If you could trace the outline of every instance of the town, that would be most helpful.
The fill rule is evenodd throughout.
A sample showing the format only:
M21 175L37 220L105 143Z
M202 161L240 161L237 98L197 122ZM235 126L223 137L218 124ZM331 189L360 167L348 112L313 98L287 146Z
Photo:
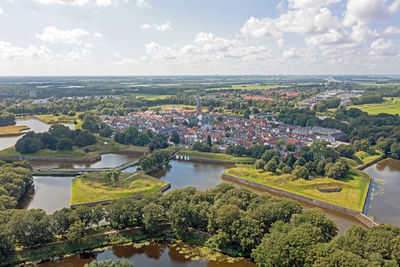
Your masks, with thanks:
M303 127L288 125L282 122L278 121L274 114L253 114L246 118L242 116L232 115L209 111L203 113L200 98L195 110L187 110L177 107L170 107L160 111L149 110L132 112L125 116L109 116L105 115L101 116L101 120L109 125L115 130L120 131L131 126L137 127L139 131L151 130L156 133L160 133L169 136L173 133L179 134L181 144L192 145L197 142L205 142L210 135L212 142L219 145L221 150L225 150L228 145L241 145L245 147L250 147L255 144L277 147L277 143L281 140L287 143L292 143L296 144L297 150L305 146L310 145L317 140L325 140L336 146L342 143L346 136L341 130L312 126L314 127Z

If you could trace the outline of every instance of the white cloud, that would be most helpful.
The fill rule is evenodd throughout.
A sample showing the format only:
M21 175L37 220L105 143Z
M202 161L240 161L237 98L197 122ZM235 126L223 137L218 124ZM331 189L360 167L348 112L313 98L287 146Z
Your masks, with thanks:
M150 3L145 0L137 0L136 3L136 4L138 7L147 8L151 8L152 6Z
M2 15L4 13L2 9L0 7L0 15Z
M277 40L277 46L280 48L284 47L286 43L285 39L281 38Z
M396 27L390 26L386 28L384 32L385 35L389 35L400 34L400 28L398 27Z
M384 39L380 38L371 44L371 49L369 55L373 57L380 58L397 56L399 53L394 44L392 40L385 41Z
M270 58L270 49L264 46L250 46L245 44L241 41L236 39L226 39L218 37L211 33L203 32L198 33L193 41L179 48L162 46L154 42L148 43L145 47L146 55L145 60L159 60L169 62L191 64L198 64L206 62L213 64L219 64L223 62L236 62L240 63L247 62L258 62Z
M386 19L392 15L397 10L400 5L400 0L391 1L390 0L391 4L387 4L388 0L348 0L347 4L347 8L343 24L346 26L351 26L357 23L363 22L361 23L376 21L381 21Z
M97 32L96 32L92 35L97 38L102 38L103 36L101 33Z
M154 30L163 32L168 31L172 29L170 23L170 22L166 21L168 22L166 22L162 24L144 24L140 26L142 29L147 30L154 29Z
M49 26L44 29L44 30L42 34L36 34L37 37L42 40L46 42L48 42L56 44L60 43L81 45L83 43L80 39L81 37L89 35L89 33L82 29L78 28L77 28L70 30L61 30L57 28L54 26Z
M309 8L313 8L322 6L326 6L331 4L340 2L343 0L288 0L288 6L291 8L298 9Z
M101 6L108 6L114 4L116 4L120 2L120 0L33 0L35 1L44 4L65 4L69 5L82 6L86 4L91 3Z
M290 49L284 51L282 55L282 57L286 59L291 58L296 58L300 56L300 53L298 49L294 48L290 48Z

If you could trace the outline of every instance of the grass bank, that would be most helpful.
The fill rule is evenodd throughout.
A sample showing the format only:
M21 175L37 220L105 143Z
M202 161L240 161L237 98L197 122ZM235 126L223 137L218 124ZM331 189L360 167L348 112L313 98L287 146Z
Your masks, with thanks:
M256 159L248 157L236 157L231 155L220 153L212 153L202 152L190 150L182 150L177 153L177 155L193 158L203 159L218 160L222 161L233 162L239 164L248 164L253 163L257 160Z
M356 108L373 115L381 113L384 113L396 115L396 114L400 115L400 97L393 97L395 98L386 97L384 102L380 103L367 104L361 105L354 105L347 107L350 108Z
M149 151L148 147L143 147L128 145L119 144L111 138L99 137L98 135L96 144L83 148L75 147L74 145L73 150L68 151L64 151L44 149L34 153L28 154L22 154L16 151L14 147L10 147L1 151L0 152L0 156L17 157L24 157L53 158L94 158L99 155L103 153L110 153L120 151L134 151L142 153ZM89 152L85 153L85 149L88 149Z
M169 183L144 174L142 171L132 173L121 173L119 180L120 180L119 185L117 186L105 183L104 178L104 173L96 172L84 174L74 179L72 182L71 205L115 199L143 195L153 193L159 190Z
M48 114L46 115L35 115L38 119L48 124L53 124L60 123L71 124L75 123L73 122L78 119L78 113L76 116L60 115L57 116L52 114Z
M323 177L316 178L312 180L296 179L290 174L275 174L255 169L253 166L242 165L231 169L227 169L224 173L246 180L265 185L315 199L358 211L362 211L364 206L365 199L368 192L370 177L361 171L351 170L345 179L337 180L331 178ZM326 190L337 189L341 188L340 192L322 192L319 190Z
M28 126L24 126L8 125L10 126L6 126L0 127L0 137L17 136L22 135L24 130L29 130L29 128Z

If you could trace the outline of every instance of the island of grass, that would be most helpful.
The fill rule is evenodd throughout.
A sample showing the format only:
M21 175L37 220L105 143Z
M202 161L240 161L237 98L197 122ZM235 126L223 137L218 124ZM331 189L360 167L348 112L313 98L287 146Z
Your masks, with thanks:
M71 205L117 199L144 195L154 193L160 190L169 183L147 175L140 171L133 173L121 173L119 177L119 182L118 186L106 182L104 178L104 173L96 172L84 174L74 179L72 183Z
M266 171L257 169L253 166L247 165L239 165L238 167L225 170L225 174L245 180L283 190L288 192L315 199L362 212L369 187L370 177L361 171L351 169L349 173L345 178L340 180L324 177L317 177L311 180L296 179L290 174L282 174L278 172L274 174Z
M6 126L0 127L0 137L21 136L20 135L24 134L24 132L22 131L29 130L29 127L25 126L8 125L10 126Z
M230 162L238 164L250 164L254 163L256 159L249 157L235 157L235 156L222 153L216 153L202 152L191 150L182 150L177 153L178 156L190 157L188 158L197 159L210 160L215 161Z
M350 108L356 108L361 110L364 112L366 112L371 115L375 115L381 113L385 113L395 115L397 114L400 115L400 97L395 97L393 98L389 97L385 97L384 99L385 101L381 103L366 104L360 105L354 105L347 107Z
M47 114L45 115L39 115L33 116L36 118L48 124L55 124L60 123L69 124L73 124L78 118L78 116L77 115L73 116L65 115L59 115Z
M140 153L146 153L150 150L146 147L120 144L116 142L111 138L101 137L96 135L97 143L93 145L81 148L74 146L72 150L57 150L43 149L38 151L34 153L26 154L21 154L20 152L16 151L14 146L0 151L0 156L13 157L45 158L69 158L78 159L95 158L101 154L119 152L124 151L128 151Z

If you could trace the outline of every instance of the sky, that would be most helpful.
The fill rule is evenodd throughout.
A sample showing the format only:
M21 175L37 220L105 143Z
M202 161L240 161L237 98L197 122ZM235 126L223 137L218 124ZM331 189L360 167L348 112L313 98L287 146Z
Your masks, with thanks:
M245 75L249 74L270 75L355 75L400 75L400 0L0 0L0 76L37 75L213 75Z

